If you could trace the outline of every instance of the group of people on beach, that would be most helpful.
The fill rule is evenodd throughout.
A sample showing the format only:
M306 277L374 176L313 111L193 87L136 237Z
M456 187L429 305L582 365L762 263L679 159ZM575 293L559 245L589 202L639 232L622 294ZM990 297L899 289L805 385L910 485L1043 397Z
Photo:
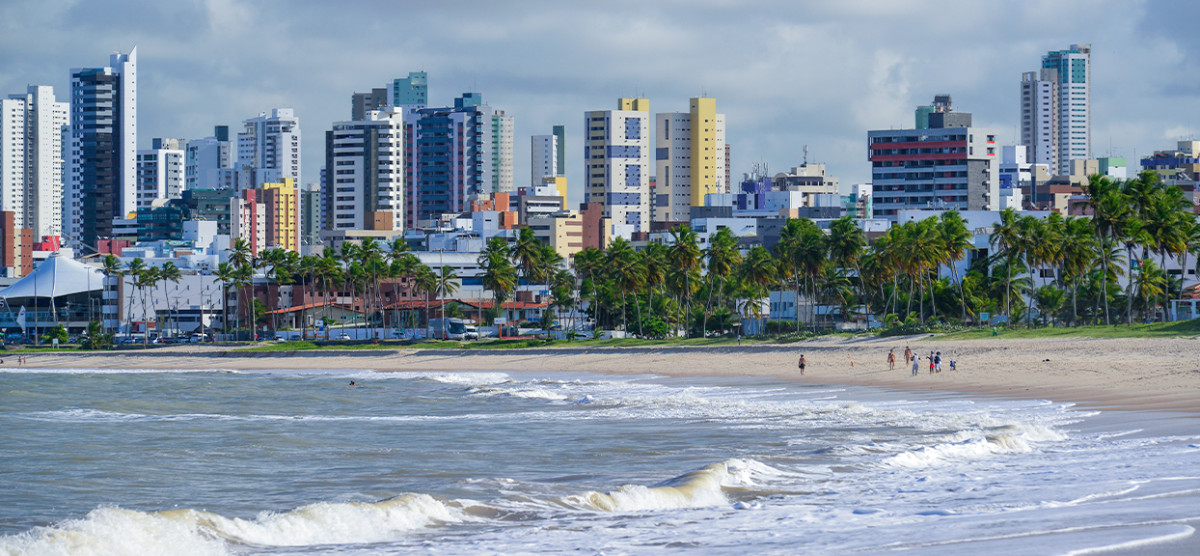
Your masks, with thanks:
M935 351L931 350L930 354L925 358L928 364L930 374L939 373L942 371L942 355L940 351ZM919 369L919 363L922 357L914 353L909 346L906 346L904 353L906 367L911 364L911 372L910 376L916 376ZM895 350L893 347L889 352L887 358L890 369L894 369L896 363ZM956 370L956 360L949 360L949 366L951 370Z
M24 356L18 356L17 360L17 364L20 366L24 366L24 365L28 359ZM0 358L0 365L4 365L4 360Z
M911 365L911 376L916 376L919 368L919 363L922 357L914 353L908 345L904 350L905 366ZM942 355L940 351L935 351L931 350L930 354L925 358L928 363L930 374L939 373L942 371ZM895 369L896 363L896 359L895 348L891 348L887 355L887 362L890 370ZM801 375L804 375L807 364L806 356L801 354L799 358L798 366ZM948 361L950 370L957 370L956 364L956 360L952 359ZM853 367L854 363L852 357L849 364Z

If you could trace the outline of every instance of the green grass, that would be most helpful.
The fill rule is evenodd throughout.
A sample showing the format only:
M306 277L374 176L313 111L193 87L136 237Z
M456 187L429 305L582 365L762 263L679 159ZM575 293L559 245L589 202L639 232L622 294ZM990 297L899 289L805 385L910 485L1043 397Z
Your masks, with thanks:
M478 350L514 349L549 347L574 347L578 348L605 347L689 346L710 346L737 345L737 340L729 338L703 338L654 340L626 338L624 339L594 340L575 339L571 340L503 339L461 342L457 341L389 342L341 345L338 341L319 344L313 341L301 341L279 342L250 347L234 349L240 352L276 352L324 350L432 349L455 349ZM741 341L746 345L764 343L773 343L772 339L755 339L745 338Z
M1000 339L1049 338L1156 338L1193 337L1200 335L1200 318L1187 321L1143 324L1102 326L1088 326L1073 328L1021 328L1009 330L999 328L999 334L993 337L991 328L949 333L937 336L937 340L966 340L995 338Z
M6 354L24 354L77 352L88 353L88 350L81 350L76 346L69 345L57 347L25 347L14 349L5 348L3 351L0 351L0 359Z

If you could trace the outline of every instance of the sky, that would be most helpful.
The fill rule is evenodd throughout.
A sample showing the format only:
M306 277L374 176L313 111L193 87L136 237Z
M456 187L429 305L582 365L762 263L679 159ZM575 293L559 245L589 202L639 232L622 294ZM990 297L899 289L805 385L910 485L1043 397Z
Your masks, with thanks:
M446 106L465 91L480 92L487 104L515 116L515 184L529 183L529 137L566 124L567 170L573 203L582 200L583 112L616 108L618 97L649 98L651 112L687 112L690 97L710 96L724 115L735 180L758 164L777 174L801 163L807 145L809 162L824 163L845 187L871 180L866 145L867 130L912 127L914 108L943 93L952 94L955 109L973 113L975 125L994 128L1005 145L1018 140L1020 73L1038 69L1042 54L1082 43L1092 44L1092 155L1126 156L1136 171L1136 158L1200 136L1200 3L1184 0L1142 1L1130 0L995 2L911 0L766 1L698 0L575 2L416 1L174 0L166 2L42 0L3 0L0 9L0 94L23 93L27 85L53 85L60 100L68 100L70 68L107 66L109 54L138 47L138 148L149 148L152 137L203 138L218 124L238 129L243 120L277 107L292 108L301 121L303 182L317 182L324 157L324 133L334 122L350 119L350 94L384 86L411 71L428 72L430 106Z

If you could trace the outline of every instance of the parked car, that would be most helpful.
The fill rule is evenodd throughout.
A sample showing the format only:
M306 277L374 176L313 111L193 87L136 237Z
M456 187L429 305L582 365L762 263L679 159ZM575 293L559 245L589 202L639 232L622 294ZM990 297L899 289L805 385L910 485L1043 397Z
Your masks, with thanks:
M464 338L468 340L476 340L480 338L478 327L474 325L465 325Z

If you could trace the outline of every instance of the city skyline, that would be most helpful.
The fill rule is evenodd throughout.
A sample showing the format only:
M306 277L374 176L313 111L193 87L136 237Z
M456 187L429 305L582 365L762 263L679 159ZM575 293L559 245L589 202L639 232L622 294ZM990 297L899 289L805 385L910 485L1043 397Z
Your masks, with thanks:
M385 86L415 70L429 72L429 106L445 106L464 92L477 92L515 118L515 185L527 185L528 137L566 123L566 161L572 204L582 199L583 172L581 114L608 108L616 97L648 98L652 114L677 111L692 96L714 97L726 118L735 182L756 163L766 162L774 173L800 163L807 144L810 161L824 163L846 186L871 179L866 154L866 130L910 127L913 108L938 93L947 93L982 126L995 128L1004 145L1019 141L1020 78L1048 52L1079 43L1093 44L1093 156L1110 154L1135 159L1199 132L1200 89L1189 76L1195 67L1200 39L1188 35L1185 24L1199 9L1183 2L1098 3L1082 8L1067 2L975 8L937 2L844 2L835 7L807 3L758 6L753 10L728 3L617 5L604 9L550 4L509 9L484 3L464 3L469 20L450 18L435 7L378 5L345 11L315 3L286 4L214 1L199 5L96 6L85 4L16 2L3 6L5 58L0 64L0 84L8 95L32 85L52 85L59 99L67 97L70 68L96 66L109 51L139 49L139 149L148 148L151 137L207 138L216 124L232 126L274 108L292 108L305 127L318 131L349 118L351 94ZM324 148L320 133L305 134L301 148L315 161ZM303 183L319 181L318 164L304 165Z

